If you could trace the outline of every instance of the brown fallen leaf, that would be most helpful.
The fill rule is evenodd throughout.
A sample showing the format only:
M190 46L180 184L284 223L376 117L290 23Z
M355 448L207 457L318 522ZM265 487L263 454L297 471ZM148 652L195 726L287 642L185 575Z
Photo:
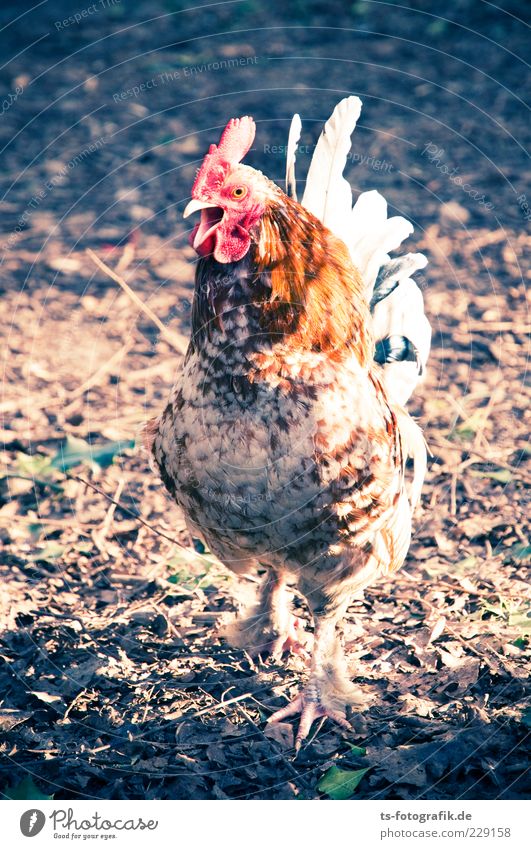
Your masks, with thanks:
M61 697L59 695L53 694L43 691L28 691L29 694L34 696L44 703L53 703L59 701L61 701Z
M443 615L437 619L434 625L430 634L427 645L429 645L434 641L440 637L444 631L446 624L446 619Z
M28 719L33 715L32 713L13 709L0 709L0 731L7 732Z
M293 727L288 723L277 723L272 725L267 725L264 730L264 734L266 737L275 741L284 749L289 749L293 748L294 742L294 738Z

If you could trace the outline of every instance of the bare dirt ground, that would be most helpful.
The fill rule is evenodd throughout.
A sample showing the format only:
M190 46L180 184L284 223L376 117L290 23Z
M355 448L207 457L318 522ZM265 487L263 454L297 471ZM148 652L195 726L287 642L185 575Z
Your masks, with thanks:
M63 22L83 6L50 1L15 20L26 8L15 2L2 5L1 221L1 327L5 345L2 389L0 717L0 791L6 796L70 798L317 798L353 794L358 798L523 798L527 793L531 710L526 699L531 608L527 582L530 557L526 308L531 193L527 187L526 46L525 3L504 2L502 10L480 0L433 4L367 2L222 3L200 11L172 2L109 2L79 20ZM294 760L292 724L265 731L265 718L294 693L305 671L294 661L257 665L216 637L215 626L238 610L256 587L252 580L239 582L207 553L195 552L178 513L134 442L141 424L164 404L181 357L132 302L85 254L88 247L116 267L183 348L188 334L194 262L181 216L199 159L229 117L247 113L256 117L259 131L249 162L280 181L289 119L295 108L302 113L308 152L336 100L354 92L365 102L348 175L356 189L378 188L416 227L408 248L423 250L431 260L421 284L434 330L431 368L414 405L433 454L410 555L402 572L353 601L345 631L349 658L365 709L353 714L351 734L326 723ZM310 157L302 151L299 160L302 174Z

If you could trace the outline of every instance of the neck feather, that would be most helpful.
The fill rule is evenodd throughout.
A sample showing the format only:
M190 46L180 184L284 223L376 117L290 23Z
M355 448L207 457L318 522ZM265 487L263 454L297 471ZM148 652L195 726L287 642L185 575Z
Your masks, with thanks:
M219 264L211 257L199 260L196 275L196 287L192 320L193 328L192 348L196 347L205 333L209 336L224 327L223 316L235 308L246 306L251 312L260 334L270 334L272 343L281 342L283 348L326 352L333 359L339 360L354 350L361 365L366 367L372 359L373 344L370 316L364 296L361 275L351 262L346 246L305 209L286 196L269 204L259 223L249 252L239 263Z
M342 357L346 350L355 350L362 365L366 365L372 357L373 344L369 311L364 296L361 275L352 263L346 246L305 209L287 197L283 197L281 202L270 205L261 220L259 237L254 248L254 262L259 272L270 278L270 299L264 306L264 321L269 321L273 332L284 332L297 345Z

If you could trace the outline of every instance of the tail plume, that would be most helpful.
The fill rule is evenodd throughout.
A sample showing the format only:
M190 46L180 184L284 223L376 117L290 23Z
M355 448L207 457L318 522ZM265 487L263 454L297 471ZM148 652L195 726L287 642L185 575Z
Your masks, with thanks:
M431 329L425 314L421 290L411 277L414 272L425 267L427 260L422 254L408 254L392 260L390 256L414 230L412 224L402 216L388 217L387 201L375 190L361 193L354 205L351 187L343 175L351 145L351 137L363 106L359 98L351 96L339 102L323 129L310 164L302 204L347 245L353 262L359 270L365 283L365 295L371 308L376 342L375 358L383 367L385 385L390 399L403 407L424 375L431 342ZM298 114L292 123L288 148L287 179L290 186L295 186L295 153L301 130Z
M286 193L297 201L295 170L296 154L302 129L302 123L299 115L295 113L290 126L286 156Z

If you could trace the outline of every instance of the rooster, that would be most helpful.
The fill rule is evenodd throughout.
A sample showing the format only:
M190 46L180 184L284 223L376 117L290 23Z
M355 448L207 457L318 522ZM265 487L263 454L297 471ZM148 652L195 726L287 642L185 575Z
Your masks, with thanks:
M341 622L352 598L379 577L401 567L411 538L412 514L420 493L426 465L426 448L420 430L403 407L425 370L430 343L430 326L424 314L422 294L410 275L428 262L422 254L388 257L414 229L403 217L387 217L387 202L375 190L361 194L353 207L350 187L342 175L362 101L350 96L337 105L316 146L301 203L296 200L295 161L301 126L299 115L294 116L288 142L286 193L262 173L242 163L254 140L256 126L250 116L229 121L218 145L212 144L200 167L183 217L200 212L200 220L191 233L191 243L198 254L191 337L184 363L164 412L146 426L146 440L164 484L183 511L190 530L237 574L259 567L266 571L258 604L228 630L231 642L255 655L279 657L288 650L305 653L303 628L291 611L289 587L296 587L306 600L315 626L308 681L295 699L270 717L273 722L301 714L295 747L299 749L315 719L326 716L347 729L345 706L355 703L355 688L350 680L341 639ZM406 458L414 459L413 482L406 481Z

